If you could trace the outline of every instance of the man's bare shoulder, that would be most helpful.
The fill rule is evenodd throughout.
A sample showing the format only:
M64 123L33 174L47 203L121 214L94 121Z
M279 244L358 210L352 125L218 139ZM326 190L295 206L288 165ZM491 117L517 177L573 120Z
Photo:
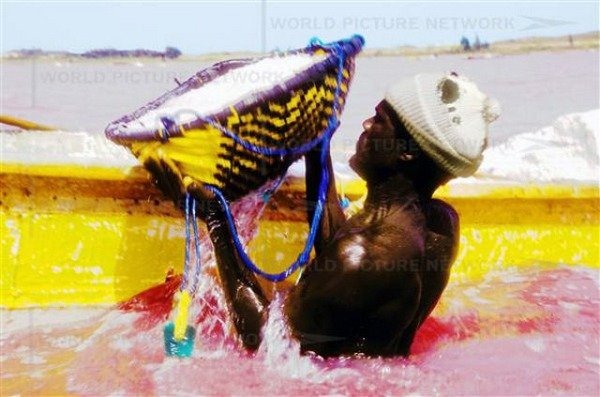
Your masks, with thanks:
M459 216L455 208L448 203L439 199L431 199L426 207L424 211L429 231L445 236L454 238L458 236L460 227Z

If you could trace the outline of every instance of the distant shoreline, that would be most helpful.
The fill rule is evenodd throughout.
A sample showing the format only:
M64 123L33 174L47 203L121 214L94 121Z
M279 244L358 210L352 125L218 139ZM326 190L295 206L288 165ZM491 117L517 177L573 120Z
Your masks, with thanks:
M460 45L418 47L408 46L380 49L366 49L358 56L365 57L383 57L394 56L417 57L445 55L457 55L472 56L476 58L500 55L515 55L539 52L554 52L576 50L600 50L600 31L555 37L535 37L495 42L490 44L489 48L477 51L463 51ZM176 58L165 60L155 56L110 56L93 58L62 52L41 52L34 55L16 55L17 51L4 54L0 57L2 61L35 59L44 61L95 62L101 61L122 62L128 63L132 61L170 62L185 61L215 61L224 59L257 57L264 54L253 52L225 52L195 55L182 55Z
M600 32L591 32L582 34L561 36L559 37L535 37L495 42L490 44L489 48L477 51L464 51L459 45L447 46L414 47L406 46L388 49L366 49L361 54L365 56L410 56L463 55L477 57L483 57L487 55L514 55L538 52L553 52L573 50L600 50Z

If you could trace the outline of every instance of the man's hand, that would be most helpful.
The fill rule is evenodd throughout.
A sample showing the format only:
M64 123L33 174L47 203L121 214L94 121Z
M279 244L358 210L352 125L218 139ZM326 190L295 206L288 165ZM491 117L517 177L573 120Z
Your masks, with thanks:
M190 193L196 200L201 201L212 201L217 199L213 191L207 188L206 188L204 184L200 184L192 180L188 177L184 177L184 184L188 193Z
M222 207L213 191L209 189L204 185L191 180L191 178L187 177L183 179L186 187L186 191L196 200L197 216L209 225L212 220L217 220L222 218L224 213Z

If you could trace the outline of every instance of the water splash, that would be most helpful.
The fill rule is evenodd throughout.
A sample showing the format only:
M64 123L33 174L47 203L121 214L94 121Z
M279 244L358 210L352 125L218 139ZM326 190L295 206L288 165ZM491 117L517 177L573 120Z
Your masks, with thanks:
M300 343L296 340L292 338L291 333L283 313L283 297L281 293L278 293L271 303L269 311L269 317L263 331L263 339L256 358L263 360L266 369L273 371L279 375L291 379L305 379L312 382L318 382L322 377L321 371L312 359L308 356L302 356L300 352Z

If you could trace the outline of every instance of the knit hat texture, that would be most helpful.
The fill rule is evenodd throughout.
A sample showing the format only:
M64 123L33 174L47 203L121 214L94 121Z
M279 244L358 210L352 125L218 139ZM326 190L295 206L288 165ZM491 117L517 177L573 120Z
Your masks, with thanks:
M451 74L421 74L399 82L388 89L385 95L385 99L395 111L411 135L423 150L439 165L454 176L470 176L475 172L481 163L488 133L488 125L500 115L500 107L498 102L482 93L475 84L466 78Z

